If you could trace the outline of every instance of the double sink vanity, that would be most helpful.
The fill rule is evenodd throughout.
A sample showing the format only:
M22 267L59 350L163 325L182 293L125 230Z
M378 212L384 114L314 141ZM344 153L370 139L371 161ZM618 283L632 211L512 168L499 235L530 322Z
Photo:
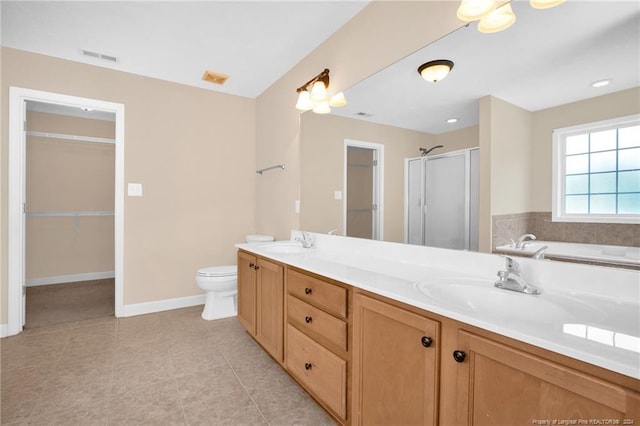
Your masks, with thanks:
M640 275L639 271L518 258L518 274L540 293L535 295L496 287L495 283L505 279L505 260L499 256L318 234L306 235L305 248L299 241L303 234L293 231L291 240L264 244L238 244L238 319L248 332L338 423L346 425L429 425L608 424L640 424Z

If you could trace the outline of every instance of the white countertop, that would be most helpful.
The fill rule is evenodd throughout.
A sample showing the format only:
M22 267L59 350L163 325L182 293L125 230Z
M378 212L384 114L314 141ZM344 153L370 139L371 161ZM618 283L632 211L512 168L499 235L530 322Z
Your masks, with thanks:
M314 240L314 248L295 253L275 252L268 247L282 243L236 244L238 248L311 272L456 320L617 372L640 380L640 272L632 270L518 258L524 279L542 289L541 295L530 295L493 288L497 270L504 270L504 260L500 256L318 234L310 234ZM300 234L292 231L292 239Z

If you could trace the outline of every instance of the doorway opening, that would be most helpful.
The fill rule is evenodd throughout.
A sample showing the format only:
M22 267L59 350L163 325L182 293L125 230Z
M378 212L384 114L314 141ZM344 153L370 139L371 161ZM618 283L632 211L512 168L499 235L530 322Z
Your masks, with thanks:
M383 240L383 188L384 176L383 171L384 145L374 143L350 140L345 140L344 151L344 180L343 227L346 236L379 240Z
M30 327L65 321L60 316L74 299L83 305L78 315L101 316L100 309L120 317L123 307L123 255L124 105L109 102L20 88L11 87L9 119L9 218L8 313L7 336L21 332L27 320L27 298L32 306L47 305L54 310L52 317L31 317ZM88 306L88 300L98 298L103 306L106 298L111 307ZM69 310L67 320L77 320ZM62 306L53 306L62 299Z

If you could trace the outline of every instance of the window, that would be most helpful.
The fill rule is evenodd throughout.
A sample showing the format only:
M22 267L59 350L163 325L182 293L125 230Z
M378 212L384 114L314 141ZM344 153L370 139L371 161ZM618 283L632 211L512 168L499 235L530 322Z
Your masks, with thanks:
M569 222L630 223L640 223L640 114L616 119L553 130L554 156L553 154L553 220Z

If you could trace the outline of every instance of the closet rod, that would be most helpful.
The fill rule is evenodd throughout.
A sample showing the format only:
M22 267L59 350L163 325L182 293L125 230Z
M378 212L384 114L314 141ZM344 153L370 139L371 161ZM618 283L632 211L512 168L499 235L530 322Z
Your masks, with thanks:
M25 212L26 216L39 217L69 217L92 216L114 216L114 211L87 211L65 212L49 212L45 211L43 212Z
M68 140L96 143L100 143L115 144L115 139L104 138L98 137L84 136L65 134L43 132L31 131L27 131L25 135L30 136L49 138Z

